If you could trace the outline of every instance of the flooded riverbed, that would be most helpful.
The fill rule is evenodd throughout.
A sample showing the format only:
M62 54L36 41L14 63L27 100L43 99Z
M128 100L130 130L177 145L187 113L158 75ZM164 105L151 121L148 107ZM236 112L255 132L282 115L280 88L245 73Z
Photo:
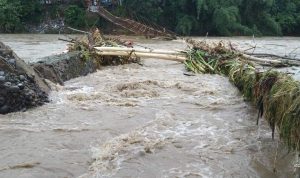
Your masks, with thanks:
M236 88L224 77L216 75L204 75L188 76L184 75L184 66L175 62L163 61L152 59L144 59L143 65L135 64L111 67L106 67L93 74L68 81L60 90L51 93L51 102L41 107L22 113L15 113L0 116L0 146L1 150L0 169L0 177L37 177L85 177L139 177L143 178L164 177L293 177L293 155L289 155L282 145L278 142L278 138L272 141L270 129L263 119L258 127L256 121L257 112L251 104L246 102ZM0 35L0 40L10 45L23 59L34 62L36 58L60 52L65 49L65 43L57 41L58 35ZM183 49L187 46L181 41L167 41L139 40L140 45L152 48L167 49ZM277 146L279 148L276 165L277 173L273 171ZM296 38L287 44L296 44L300 40ZM272 43L277 42L273 39Z

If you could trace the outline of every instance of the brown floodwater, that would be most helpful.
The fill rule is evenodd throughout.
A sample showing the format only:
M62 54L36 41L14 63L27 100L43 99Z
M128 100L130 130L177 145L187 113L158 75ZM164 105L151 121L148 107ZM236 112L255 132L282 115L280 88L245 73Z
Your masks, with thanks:
M262 177L266 178L281 177L293 177L294 154L289 153L279 141L278 136L273 141L268 124L262 119L257 127L256 122L257 112L251 104L244 101L242 96L236 88L225 77L217 75L206 75L186 76L184 66L178 63L153 59L145 59L141 64L133 64L103 68L95 73L68 81L65 86L51 93L51 102L41 107L22 112L5 115L0 115L0 177L37 178L64 178L79 177L83 178L118 177L139 177L143 178L164 177L244 177ZM0 40L11 46L17 54L28 62L36 61L40 57L62 52L66 49L66 43L56 40L60 35L0 35ZM299 38L258 38L256 44L273 44L279 55L287 53L286 48L293 49L299 45ZM187 45L180 41L164 41L135 39L139 45L162 49L185 49ZM250 38L231 38L241 48L254 41ZM287 45L281 47L283 51L279 51L279 45ZM272 171L276 166L276 172Z

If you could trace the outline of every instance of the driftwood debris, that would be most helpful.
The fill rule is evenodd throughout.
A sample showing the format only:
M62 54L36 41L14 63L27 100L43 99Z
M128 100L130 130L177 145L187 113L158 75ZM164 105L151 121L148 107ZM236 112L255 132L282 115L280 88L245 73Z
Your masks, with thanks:
M122 47L94 47L94 48L97 52L98 55L105 56L130 56L132 55L145 58L155 58L159 59L170 60L179 62L183 62L187 60L187 58L186 53L189 51L171 51L155 49L130 48ZM300 66L300 61L288 59L286 58L281 59L277 58L278 59L264 58L258 57L236 50L228 48L229 49L226 50L231 51L237 55L241 56L242 59L253 62L259 65L266 66L276 67L299 66ZM197 48L197 45L202 45L203 48L203 42L199 43L200 42L193 40L189 39L187 40L188 44L192 44L193 48Z
M218 45L222 45L222 49L240 56L245 60L250 61L263 66L278 67L298 66L300 66L300 61L281 58L274 59L264 58L258 57L254 55L249 55L251 54L243 52L232 48L229 42L229 45L227 45L223 43L214 44L210 44L205 41L199 41L191 39L186 39L187 44L188 43L191 48L198 49L204 49L208 51L209 51Z

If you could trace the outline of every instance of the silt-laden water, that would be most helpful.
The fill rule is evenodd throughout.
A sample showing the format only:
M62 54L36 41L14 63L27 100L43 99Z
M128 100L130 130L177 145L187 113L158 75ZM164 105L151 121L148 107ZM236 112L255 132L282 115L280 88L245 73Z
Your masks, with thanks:
M168 177L293 177L293 155L289 155L277 138L272 141L270 128L263 119L258 127L256 121L257 112L250 103L245 102L239 91L225 77L217 75L206 75L186 76L184 66L175 62L164 61L152 59L144 59L143 65L131 64L122 66L106 67L95 73L66 82L65 86L51 93L51 102L41 107L26 112L14 113L0 116L0 177L17 177L21 178L34 177L38 178L43 177L80 177L84 178L95 177L139 177L143 178ZM60 52L65 49L65 43L57 41L58 35L1 35L0 40L10 45L22 57L28 61L35 61L36 58ZM139 40L139 44L152 48L167 49L183 49L187 46L181 41L167 41ZM277 173L273 171L277 146L279 148L276 165ZM273 38L271 43L277 43Z

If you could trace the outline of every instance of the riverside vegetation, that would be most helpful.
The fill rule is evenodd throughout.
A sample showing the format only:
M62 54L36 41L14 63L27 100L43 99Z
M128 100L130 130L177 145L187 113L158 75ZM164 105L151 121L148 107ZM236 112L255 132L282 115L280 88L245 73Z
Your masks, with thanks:
M225 36L230 35L295 35L300 35L300 1L298 0L291 0L287 1L281 0L184 0L150 0L146 1L140 0L124 0L122 6L113 6L109 7L112 12L119 16L133 18L142 21L146 21L163 26L182 35L217 35ZM96 16L92 16L86 12L86 8L83 1L79 0L69 1L65 4L59 3L55 3L51 5L42 5L39 0L25 0L27 1L17 0L12 1L6 0L0 0L0 31L10 33L26 31L26 25L31 24L38 24L46 21L50 19L64 19L65 24L78 28L84 29L96 25L104 27L109 24Z
M300 146L300 95L300 82L293 79L290 75L273 70L260 70L257 64L250 62L235 51L227 48L221 42L217 45L209 45L204 42L200 42L192 40L187 40L188 43L192 44L193 48L188 54L188 60L185 61L185 65L188 70L197 73L203 73L218 74L228 76L230 80L242 93L246 99L254 103L258 109L257 125L258 123L258 119L263 116L271 126L273 139L276 126L278 128L280 136L287 145L290 150L299 150Z

